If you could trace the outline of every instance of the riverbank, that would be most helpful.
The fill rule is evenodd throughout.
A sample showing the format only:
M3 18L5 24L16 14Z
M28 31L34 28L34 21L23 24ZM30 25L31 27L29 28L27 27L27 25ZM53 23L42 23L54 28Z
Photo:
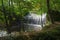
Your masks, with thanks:
M60 40L60 25L58 24L51 24L51 25L44 27L41 31L37 32L15 32L15 35L13 36L3 37L0 39L6 40ZM4 38L5 39L3 39L3 38Z

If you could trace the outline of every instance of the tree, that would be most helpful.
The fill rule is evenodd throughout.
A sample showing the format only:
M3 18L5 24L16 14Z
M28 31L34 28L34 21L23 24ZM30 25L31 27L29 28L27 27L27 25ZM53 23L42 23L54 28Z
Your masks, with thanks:
M8 24L6 16L5 8L4 7L3 0L1 0L2 4L2 10L4 14L5 21L6 25L7 28Z
M48 17L49 17L51 22L54 23L54 19L52 14L51 13L50 5L50 1L48 0L47 1L47 5L48 13Z

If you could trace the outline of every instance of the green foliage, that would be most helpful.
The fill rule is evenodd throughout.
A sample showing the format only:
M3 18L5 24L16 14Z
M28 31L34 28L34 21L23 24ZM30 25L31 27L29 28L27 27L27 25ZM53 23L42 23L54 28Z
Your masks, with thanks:
M42 13L47 12L46 1L47 0L29 0L31 1L27 0L0 0L0 9L3 15L3 19L1 16L1 20L2 18L5 22L5 20L9 23L10 22L16 20L20 20L22 18L23 20L23 18L26 14L27 13L30 11L33 11L37 13L37 14L41 14ZM6 15L6 19L5 17ZM3 9L3 7L4 7L4 8ZM4 9L6 10L3 10ZM8 21L9 21L9 22L8 22Z
M10 8L12 12L13 10L12 9L14 9L14 11L18 16L20 14L24 15L26 12L32 11L36 11L40 12L38 11L46 12L46 1L42 0L43 1L39 0L29 0L31 1L25 0L26 1L22 0L17 0L19 1L15 0L12 1L10 0L10 7L9 5L9 1L7 0L4 1L4 0L3 1L3 3L6 9L8 8L9 10ZM45 9L45 10L44 11L44 9Z
M58 0L50 0L50 7L51 9L60 11L60 0L56 1Z

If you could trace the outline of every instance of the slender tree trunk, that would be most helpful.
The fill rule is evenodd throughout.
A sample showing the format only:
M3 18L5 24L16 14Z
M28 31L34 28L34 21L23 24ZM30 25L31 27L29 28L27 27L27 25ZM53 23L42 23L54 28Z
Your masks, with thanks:
M52 15L50 11L50 0L47 0L47 7L48 11L47 14L48 12L48 17L53 24L54 22L54 20Z
M43 28L43 22L42 19L43 21L42 16L42 11L41 12L41 25ZM42 10L42 6L41 9Z
M6 17L5 6L4 8L3 0L1 0L2 2L2 12L3 10L5 20L6 28L8 27L8 22L6 21L8 21Z
M19 0L19 8L21 15L20 14L21 24L21 31L26 31L24 30L23 19L23 13L21 9L22 9L22 5L21 7L20 2L23 2L23 0Z
M8 6L9 10L8 15L8 21L9 21L7 29L8 33L11 33L11 29L10 31L12 24L11 26L12 21L12 17L11 13L12 15L11 10L11 0L8 0Z

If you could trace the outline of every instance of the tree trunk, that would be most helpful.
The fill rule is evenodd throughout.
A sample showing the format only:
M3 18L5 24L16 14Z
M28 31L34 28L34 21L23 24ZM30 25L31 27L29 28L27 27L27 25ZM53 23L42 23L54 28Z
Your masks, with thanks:
M47 5L48 13L47 11L48 15L49 20L50 18L51 23L55 24L54 23L54 20L52 14L51 16L50 7L50 2L49 1L51 0L47 0Z
M4 8L3 0L1 0L2 2L2 10L4 14L5 22L6 27L5 25L6 29L8 26L8 21L6 17L5 6Z

